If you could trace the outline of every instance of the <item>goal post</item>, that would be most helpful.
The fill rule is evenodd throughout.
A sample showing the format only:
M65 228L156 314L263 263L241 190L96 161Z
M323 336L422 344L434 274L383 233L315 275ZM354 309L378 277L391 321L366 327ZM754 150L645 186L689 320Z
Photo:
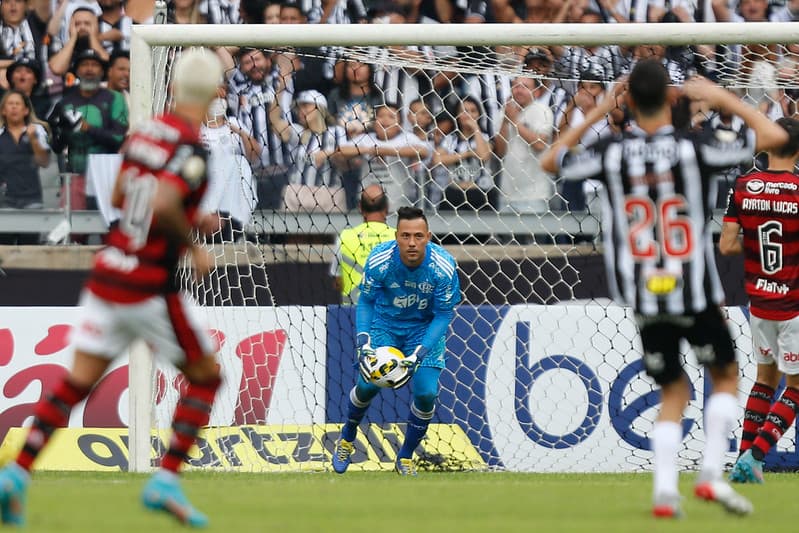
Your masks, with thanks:
M453 362L442 375L439 405L423 458L429 468L537 471L638 471L652 467L648 441L658 400L655 387L644 375L631 312L608 302L602 288L604 271L598 251L599 220L596 209L525 212L497 207L472 211L439 209L420 196L406 200L425 209L433 233L458 258L465 300L453 323L447 349ZM352 311L330 301L326 266L335 254L333 237L343 228L360 223L361 216L350 209L262 209L252 212L251 235L243 241L211 246L217 263L211 278L198 284L182 281L200 300L223 347L219 360L229 376L210 423L237 430L210 428L199 457L193 457L192 466L234 470L325 470L333 442L345 414L341 400L351 385ZM236 46L279 52L286 47L330 47L348 50L342 55L377 68L389 66L421 72L454 71L452 95L462 104L470 74L496 73L495 89L513 77L537 77L487 51L502 46L715 46L799 44L799 23L680 23L676 24L509 24L201 25L134 25L131 52L131 127L163 110L168 100L169 52L192 46ZM179 375L151 363L139 351L130 361L130 471L143 471L151 468L151 428L167 428L164 416L181 386ZM387 468L407 414L409 391L383 394L371 408L358 448L357 468ZM701 410L696 407L705 392L699 366L688 364L696 397L687 413L686 440L679 459L682 468L696 468L703 439ZM432 56L384 57L382 47L423 46L468 49L459 61ZM795 87L796 80L779 81L773 76L740 78L724 71L722 81L751 94L776 85ZM745 312L732 306L728 312L740 358L748 358L752 347ZM497 181L505 169L500 157L492 154L477 165ZM742 390L751 384L753 365L746 366ZM405 171L420 162L402 159ZM464 128L453 116L454 135ZM544 237L519 241L524 233ZM581 238L560 242L562 235Z

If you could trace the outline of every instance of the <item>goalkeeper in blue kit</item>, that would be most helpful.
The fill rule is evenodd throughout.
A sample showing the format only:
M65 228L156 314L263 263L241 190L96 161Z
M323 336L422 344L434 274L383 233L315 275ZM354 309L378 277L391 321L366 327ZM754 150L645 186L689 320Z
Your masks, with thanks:
M425 434L433 416L439 389L439 377L445 366L445 336L454 315L454 307L461 300L459 279L455 260L444 248L430 242L431 235L426 217L421 209L404 206L398 210L396 239L377 245L367 259L361 284L361 295L356 308L357 354L359 361L374 354L375 347L391 346L409 355L400 363L409 368L408 379L404 379L393 387L398 389L410 380L413 395L404 442L397 456L395 468L400 475L417 475L412 456ZM357 429L372 400L381 389L359 373L356 384L349 393L347 420L335 448L332 461L335 472L344 474L351 461Z

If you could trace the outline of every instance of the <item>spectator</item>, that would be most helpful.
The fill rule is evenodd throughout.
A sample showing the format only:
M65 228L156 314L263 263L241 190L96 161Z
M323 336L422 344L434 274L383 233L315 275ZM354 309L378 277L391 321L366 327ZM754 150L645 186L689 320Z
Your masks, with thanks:
M272 0L272 1L267 2L263 10L263 22L266 24L279 24L280 22L281 3L277 1Z
M115 52L111 54L107 74L107 88L122 93L124 96L129 108L130 70L130 58L128 52Z
M584 118L603 98L605 91L602 75L591 70L584 70L579 77L578 88L576 93L565 109L562 121L559 128L560 132L576 127L584 122ZM565 208L569 211L584 211L588 208L584 181L576 180L565 180L561 186L561 194L565 203ZM594 143L598 137L609 135L612 131L608 119L595 123L584 136L580 143ZM592 193L601 185L594 182L587 184Z
M227 91L228 115L236 118L239 126L256 140L262 148L260 159L254 166L258 190L259 208L268 209L276 209L282 206L282 194L288 182L289 156L287 147L269 119L268 102L275 98L275 86L277 79L273 71L271 59L261 49L241 48L236 55L237 66L229 75ZM289 109L291 95L281 93L280 109ZM284 114L283 119L289 121L289 114Z
M99 38L108 53L111 54L122 52L129 52L133 21L130 17L126 16L123 7L123 0L98 0L102 13L99 19Z
M527 77L517 77L512 84L512 96L504 106L501 132L494 138L495 154L502 159L502 172L501 187L505 205L515 212L524 213L544 213L549 211L549 203L555 192L554 179L540 168L539 155L551 144L553 128L552 110L546 105L535 101L534 94L539 85L537 80Z
M496 208L494 180L487 168L488 163L493 155L488 136L479 128L479 119L482 114L479 101L466 95L458 106L456 114L457 130L446 137L433 156L433 165L443 165L449 170L450 182L444 191L444 197L438 210L452 210L477 211Z
M159 21L155 21L156 12L155 3L151 0L125 0L125 8L126 14L132 18L135 24L145 24L162 23ZM159 10L158 16L161 17L161 11Z
M265 9L268 4L266 0L239 0L239 18L242 24L260 24L264 23L265 13Z
M208 211L218 211L222 224L220 234L214 236L214 242L238 240L242 235L242 230L250 221L251 215L257 204L257 193L250 164L260 159L261 147L257 141L238 125L237 120L226 116L227 104L225 98L216 98L209 107L208 114L201 129L200 137L205 147L209 152L209 188L204 203Z
M339 124L344 127L347 134L350 138L363 133L372 127L375 109L382 101L374 83L374 68L372 64L362 62L356 59L342 60L344 81L331 91L329 99L331 113L337 116Z
M391 205L408 205L421 200L420 184L416 182L413 167L431 154L430 145L402 128L398 105L391 103L383 103L375 109L375 118L374 131L353 138L347 143L353 146L360 152L369 156L362 179L364 186L377 183L383 188Z
M564 46L552 47L557 58L555 68L559 76L571 80L578 80L581 72L590 70L599 75L601 80L612 80L619 75L626 63L618 47L614 45L605 45L603 46ZM602 17L598 12L591 10L583 10L577 22L584 23L597 24L602 22ZM576 90L575 82L565 83L565 87L570 94L575 94Z
M278 102L280 94L269 103L269 119L275 129L289 148L291 167L289 171L289 182L283 194L284 207L290 211L318 211L329 212L346 210L345 194L340 181L340 166L343 160L337 149L345 141L346 135L343 127L335 125L328 111L326 98L318 91L310 90L299 93L296 99L297 122L291 125L287 122Z
M169 6L167 18L168 22L178 24L203 24L207 22L206 17L200 12L200 4L201 0L173 0L168 3Z
M303 91L316 90L327 96L333 86L334 70L334 62L331 48L322 46L317 48L311 47L298 48L274 55L279 74L284 78L284 82L289 94L296 95ZM282 24L308 24L308 19L300 4L290 1L282 3L280 18Z
M582 123L586 114L601 100L605 92L605 84L603 74L590 69L581 72L578 78L577 91L565 108L562 120L559 126L559 131L564 131L566 127L573 128ZM590 128L582 142L593 142L597 136L602 136L609 133L607 121L601 121Z
M411 129L410 133L416 137L420 143L427 145L429 153L423 159L417 162L412 162L410 168L420 192L421 196L416 202L418 207L425 209L430 209L429 195L434 185L432 174L432 158L435 146L434 133L435 120L424 100L418 99L411 102L408 107L408 122Z
M415 83L410 87L416 92L412 95L406 87L402 87L403 93L399 98L388 94L385 99L403 104L404 117L407 118L408 107L409 103L419 98L423 98L428 106L437 112L444 108L444 100L453 89L453 82L458 76L457 72L437 69L415 73L411 70L403 73L412 76L412 80L405 80ZM432 25L440 23L422 12L423 0L397 0L393 3L400 8L401 17L391 17L391 8L384 8L384 17L388 14L387 21L393 23L419 24ZM454 63L458 55L458 47L449 45L439 45L435 46L418 46L401 51L401 57L408 57L408 54L414 54L426 60L433 60L441 64ZM435 31L435 26L429 26L431 32Z
M39 62L42 69L46 64L48 54L49 38L47 38L47 25L52 16L51 0L29 0L26 19L33 38L36 58Z
M54 132L54 149L59 154L63 148L67 147L66 171L78 175L73 181L73 207L79 209L84 206L96 210L96 199L90 194L86 199L85 178L89 155L116 153L120 148L128 127L128 111L123 94L101 87L101 83L104 76L105 62L94 49L85 49L76 56L73 70L77 77L79 84L67 91L52 112L50 121Z
M21 92L31 100L34 109L37 117L48 117L52 106L52 102L49 96L45 92L41 90L41 72L39 64L36 60L32 60L24 58L13 63L6 71L6 80L10 88Z
M502 110L503 106L510 96L510 78L506 75L488 69L483 72L466 74L462 75L463 85L461 89L462 94L471 96L479 101L484 112L480 119L481 129L491 137L498 133L502 122ZM494 56L494 52L487 48L484 53L488 56Z
M639 61L651 58L656 59L663 64L667 71L673 84L681 85L691 74L696 73L690 59L688 56L669 54L669 49L663 45L639 45L634 48L633 53L633 65Z
M0 101L0 173L0 199L0 207L28 209L38 209L42 207L42 189L37 168L48 166L51 152L47 139L46 126L38 120L30 101L23 93L12 89L6 92ZM37 244L38 236L34 234L0 234L0 244Z
M418 98L433 96L434 91L452 92L450 80L455 77L455 73L431 72L399 66L397 62L433 63L437 57L443 60L456 54L456 49L448 47L414 46L371 47L368 52L375 62L375 83L382 96L383 101L395 103L401 107L403 119L407 114L407 104ZM396 4L386 3L371 11L371 23L405 24L410 22L423 23L430 22L424 19L409 21L406 15L407 10Z
M524 17L524 23L552 23L557 12L555 12L557 5L549 0L526 0L524 3L525 10ZM507 22L522 22L517 13L508 12L506 7L504 16L513 18L514 19ZM508 0L494 0L494 6L498 2L505 2ZM498 17L498 12L494 15Z
M553 131L557 132L568 102L569 96L565 89L556 83L552 76L553 64L552 56L548 49L540 47L531 47L524 56L524 70L538 77L536 87L533 93L533 97L536 102L543 104L550 108L553 114Z
M36 56L34 37L26 17L27 13L27 5L25 0L3 0L0 4L0 87L7 88L7 77L3 71L16 61L20 59L34 60Z
M451 182L451 176L448 168L443 165L435 163L438 151L443 149L442 146L445 141L455 130L455 119L449 111L444 109L434 117L429 138L433 151L428 163L430 177L431 179L425 192L425 202L424 207L428 209L437 209L443 199L444 191Z
M48 63L53 74L61 77L67 73L75 58L87 50L93 51L96 57L104 63L108 60L109 54L102 45L100 38L98 18L93 10L88 7L79 7L72 12L69 23L68 38L63 44L54 37L51 49L52 52Z
M364 133L372 128L375 114L375 109L381 102L381 98L374 84L373 69L372 65L352 59L342 61L344 81L331 91L329 101L331 114L335 116L339 125L344 127L347 137L351 139ZM364 157L357 156L348 160L346 167L342 173L342 184L345 190L347 206L357 206L358 195L362 188L361 179L363 173Z

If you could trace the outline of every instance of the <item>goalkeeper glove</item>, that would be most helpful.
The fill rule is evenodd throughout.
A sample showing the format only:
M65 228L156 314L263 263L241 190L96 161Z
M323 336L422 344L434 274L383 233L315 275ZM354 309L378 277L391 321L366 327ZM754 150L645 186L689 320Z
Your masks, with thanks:
M368 333L359 333L357 336L357 351L356 356L360 373L367 383L371 380L367 358L375 355L375 351L370 344L371 340Z
M404 367L409 368L411 372L415 371L415 370L426 356L428 354L428 350L423 346L419 345L410 356L405 357L399 364Z
M398 389L404 386L411 378L420 364L427 354L428 350L419 344L412 354L402 359L399 364L408 370L406 376L392 386L393 389Z

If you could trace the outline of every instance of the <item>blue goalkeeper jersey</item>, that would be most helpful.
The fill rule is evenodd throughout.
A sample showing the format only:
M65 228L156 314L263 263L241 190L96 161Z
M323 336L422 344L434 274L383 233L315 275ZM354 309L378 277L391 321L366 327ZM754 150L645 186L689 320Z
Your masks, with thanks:
M367 332L375 330L387 330L403 336L426 330L436 317L447 316L451 320L455 305L461 301L460 285L454 258L441 246L431 243L427 244L422 264L412 269L402 263L396 240L378 244L372 251L367 260L360 288L361 294L359 305L373 306L371 316L358 314L357 332ZM370 323L359 323L370 319ZM435 339L429 339L430 344Z

